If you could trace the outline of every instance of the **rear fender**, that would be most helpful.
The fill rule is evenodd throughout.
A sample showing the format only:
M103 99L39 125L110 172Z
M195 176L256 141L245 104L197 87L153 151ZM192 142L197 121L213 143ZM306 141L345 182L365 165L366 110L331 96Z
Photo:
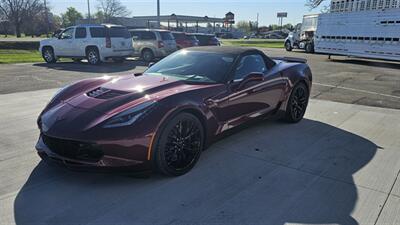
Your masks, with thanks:
M282 97L283 101L280 107L280 111L286 111L288 101L294 87L301 82L305 84L308 89L310 96L312 84L312 74L310 69L308 65L304 63L293 63L292 65L287 67L286 69L282 71L282 76L288 78L288 85L284 92Z

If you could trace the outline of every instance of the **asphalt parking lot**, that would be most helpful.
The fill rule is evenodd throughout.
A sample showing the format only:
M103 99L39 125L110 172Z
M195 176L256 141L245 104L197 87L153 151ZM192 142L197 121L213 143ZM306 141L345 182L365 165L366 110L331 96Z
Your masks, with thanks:
M289 55L307 58L314 73L313 97L305 118L301 123L293 125L271 120L250 126L219 141L205 151L194 170L182 177L168 178L155 175L147 179L135 178L120 175L79 173L49 166L41 162L34 149L38 134L35 120L40 111L58 88L66 84L86 77L139 72L145 69L145 64L137 61L130 61L123 64L110 63L95 67L84 64L61 63L50 66L42 63L34 64L0 65L0 224L218 224L269 224L273 225L294 224L346 224L375 225L400 224L400 110L400 65L396 63L376 62L338 57L333 61L328 61L327 56L298 53L287 53L280 50L267 49L271 55Z
M286 56L306 58L314 74L314 86L311 94L312 98L354 104L400 109L400 63L349 58L336 56L330 61L326 55L306 54L300 51L287 52L282 49L263 49L266 54L270 56ZM140 61L131 60L121 64L109 63L105 63L99 66L93 66L83 63L64 62L51 65L45 63L11 64L0 65L0 94L30 91L61 87L72 82L85 78L105 75L128 74L136 72L141 72L146 69L146 64Z

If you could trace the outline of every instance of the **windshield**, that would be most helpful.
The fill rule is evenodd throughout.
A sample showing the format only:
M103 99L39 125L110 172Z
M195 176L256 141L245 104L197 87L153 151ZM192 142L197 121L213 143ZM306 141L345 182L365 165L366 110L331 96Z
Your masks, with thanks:
M148 69L145 73L147 74L169 76L177 78L182 80L194 82L218 83L222 82L225 76L232 66L234 61L234 56L226 54L218 53L181 50L167 57Z
M186 35L186 37L190 40L194 41L198 41L196 37L193 35Z
M175 39L173 35L169 32L160 32L160 37L161 35L162 40L173 40Z

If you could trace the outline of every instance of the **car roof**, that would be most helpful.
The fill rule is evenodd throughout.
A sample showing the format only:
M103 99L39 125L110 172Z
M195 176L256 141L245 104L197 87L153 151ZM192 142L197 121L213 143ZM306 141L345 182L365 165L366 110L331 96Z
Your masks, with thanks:
M261 52L255 48L244 47L224 46L205 46L203 47L196 47L186 48L186 50L191 51L201 51L206 52L223 53L227 54L238 55L243 54L249 52Z
M108 27L106 28L115 27L123 27L123 28L126 26L111 24L77 24L79 25L71 26L72 27Z
M201 33L189 33L188 35L203 36L208 36L212 37L216 35L212 34L209 34Z
M149 29L143 28L141 29L129 29L129 31L147 31L162 32L170 32L169 30L159 29Z
M230 55L236 57L234 58L241 56L249 54L259 54L263 56L268 67L270 68L277 64L276 63L275 61L274 61L263 52L255 48L247 47L224 46L223 46L203 46L199 47L194 47L186 48L183 50L179 50L182 51L191 51L196 52L194 51L200 52L198 51L203 52L220 53Z

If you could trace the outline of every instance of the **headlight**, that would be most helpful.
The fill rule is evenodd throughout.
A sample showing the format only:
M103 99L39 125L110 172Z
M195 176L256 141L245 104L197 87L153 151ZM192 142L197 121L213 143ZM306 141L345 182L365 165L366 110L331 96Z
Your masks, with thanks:
M131 125L151 108L154 107L154 106L156 102L154 101L150 101L143 103L136 106L121 113L120 113L113 117L107 120L105 124L102 126L105 128L112 128L126 126Z

